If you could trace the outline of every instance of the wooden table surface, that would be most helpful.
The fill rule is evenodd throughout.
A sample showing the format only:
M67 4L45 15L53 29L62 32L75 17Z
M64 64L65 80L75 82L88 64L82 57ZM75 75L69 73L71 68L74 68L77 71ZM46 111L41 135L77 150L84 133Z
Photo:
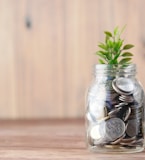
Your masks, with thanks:
M125 160L137 160L140 158L145 159L145 152L138 153L132 154L105 154L91 153L86 149L85 140L85 129L83 120L71 120L65 119L67 120L12 120L14 121L6 120L1 120L0 123L0 160L56 160L54 159L63 160L118 160L116 159Z

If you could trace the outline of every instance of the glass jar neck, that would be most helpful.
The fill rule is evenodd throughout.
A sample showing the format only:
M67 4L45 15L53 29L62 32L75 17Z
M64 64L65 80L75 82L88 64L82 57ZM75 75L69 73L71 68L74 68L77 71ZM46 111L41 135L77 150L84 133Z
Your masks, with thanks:
M133 78L134 77L135 79L136 71L136 65L134 64L122 65L116 66L105 64L98 64L96 65L95 66L95 76L98 80L99 77L129 77Z

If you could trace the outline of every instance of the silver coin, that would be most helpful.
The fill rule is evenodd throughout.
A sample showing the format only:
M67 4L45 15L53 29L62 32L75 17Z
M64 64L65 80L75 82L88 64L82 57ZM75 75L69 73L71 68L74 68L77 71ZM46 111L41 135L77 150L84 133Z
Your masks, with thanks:
M130 78L120 77L116 79L116 85L120 90L124 92L133 93L134 88L134 84L132 80Z
M138 120L142 118L142 112L135 114L131 114L128 119L130 120L133 119L137 119Z
M89 134L92 140L93 139L94 140L94 144L100 144L104 143L105 139L104 141L105 133L105 126L106 124L103 120L101 123L97 123L90 128Z
M128 119L134 118L138 119L142 118L143 115L141 111L139 112L137 112L131 113Z
M141 139L137 139L131 142L132 144L143 143L144 141L144 139L142 137Z
M126 132L129 137L133 137L137 135L139 131L139 124L137 120L138 119L130 119L132 120L128 120L128 125L126 131Z
M131 111L136 110L142 110L143 106L139 104L137 105L130 105L130 108L133 110Z
M102 136L100 132L100 124L97 124L93 126L90 130L90 137L93 139L98 140L102 138Z
M125 114L124 121L127 121L131 113L131 109L129 107Z
M131 96L127 96L121 95L120 97L119 95L119 100L124 101L122 102L130 103L134 102L134 98Z
M119 144L115 145L117 144L112 145L114 144L107 144L103 146L106 148L115 149L117 149L121 147L121 145Z
M129 138L124 138L120 141L124 143L129 143L135 140L136 140L136 136Z
M139 108L131 108L130 106L131 110L131 114L132 114L136 113L134 114L142 112L143 107L142 109L141 107Z
M121 141L125 136L125 134L116 140L110 143L113 144L119 144Z
M133 147L142 146L144 141L144 139L137 139L139 140L135 139L137 140L132 141L129 143L122 143L122 142L119 144L131 146Z
M112 117L116 116L116 115L121 109L121 107L117 108L116 108L111 111L108 113L109 117L111 117L114 116Z
M134 89L134 84L132 80L128 78L123 77L119 77L119 78L114 79L112 83L112 86L115 91L120 94L125 95L129 95L133 93Z
M105 134L107 140L109 141L113 141L121 137L125 132L125 123L119 118L110 118L110 119L106 121L106 126L105 124L106 130L105 128L106 134L106 136Z
M121 102L123 103L120 103L114 106L116 108L123 107L129 104L127 103Z

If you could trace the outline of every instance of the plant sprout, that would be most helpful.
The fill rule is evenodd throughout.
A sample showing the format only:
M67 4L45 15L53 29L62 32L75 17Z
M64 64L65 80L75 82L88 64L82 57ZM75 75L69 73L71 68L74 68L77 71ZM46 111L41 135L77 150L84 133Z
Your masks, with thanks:
M123 45L124 39L121 39L120 37L124 29L124 27L121 31L117 26L113 31L112 33L108 31L104 31L105 37L105 42L103 43L99 43L98 47L101 48L96 53L99 57L99 63L104 64L109 64L117 66L120 65L126 65L131 63L132 58L133 54L130 52L127 51L135 46L131 44L129 44Z

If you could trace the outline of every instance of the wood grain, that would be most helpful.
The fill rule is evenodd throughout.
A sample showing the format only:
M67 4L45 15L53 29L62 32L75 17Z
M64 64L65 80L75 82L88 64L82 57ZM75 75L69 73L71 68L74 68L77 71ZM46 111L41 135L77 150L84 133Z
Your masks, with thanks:
M119 160L123 159L130 160L136 160L144 157L144 152L133 154L105 154L93 153L89 152L86 148L85 139L85 134L84 121L81 119L57 119L53 120L47 119L45 120L29 120L9 121L11 120L4 121L0 121L0 159L7 160L46 160L53 160L57 159L62 160L77 160L75 159L84 160L89 160L87 159L96 160L94 159L101 160Z
M137 76L145 87L144 65L145 57L144 49L145 51L145 21L143 17L145 13L144 7L145 1L143 0L85 0L44 0L0 0L0 74L0 118L48 118L57 117L61 118L66 117L82 117L84 113L85 103L85 97L87 89L92 79L93 65L97 63L99 59L93 54L96 52L98 42L104 39L103 31L107 29L111 30L117 25L121 27L127 25L126 30L122 38L125 38L125 42L135 44L135 48L131 49L134 53L133 62L137 64L138 70Z

